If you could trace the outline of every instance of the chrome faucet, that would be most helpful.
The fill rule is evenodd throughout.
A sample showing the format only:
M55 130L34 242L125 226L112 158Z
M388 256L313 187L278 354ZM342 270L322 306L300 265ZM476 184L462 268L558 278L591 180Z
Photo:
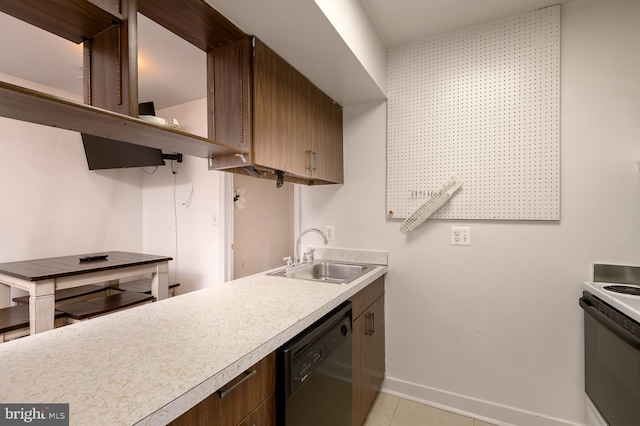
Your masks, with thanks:
M315 232L320 234L323 238L325 246L328 242L326 235L318 229L314 228L308 228L300 233L297 239L295 252L294 259L295 264L299 264L301 261L300 250L301 252L301 242L303 235L304 235L310 232ZM308 254L310 257L310 262L308 263L313 263L313 248L309 253L305 253L304 260L306 263Z

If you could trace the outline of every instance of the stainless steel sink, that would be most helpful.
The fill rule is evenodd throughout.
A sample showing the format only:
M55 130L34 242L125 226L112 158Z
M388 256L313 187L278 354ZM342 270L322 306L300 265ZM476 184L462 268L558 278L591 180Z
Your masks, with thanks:
M327 262L321 261L313 264L294 267L289 271L285 268L267 274L272 275L307 280L343 284L349 283L370 271L375 267L374 265L332 262Z

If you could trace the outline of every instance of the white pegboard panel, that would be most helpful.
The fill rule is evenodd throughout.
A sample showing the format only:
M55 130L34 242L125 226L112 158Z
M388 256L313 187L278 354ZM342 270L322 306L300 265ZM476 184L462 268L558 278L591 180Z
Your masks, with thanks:
M559 6L553 6L464 30L390 49L388 57L387 168L387 218L406 218L451 176L458 176L465 184L455 197L431 217L438 218L463 219L559 220L560 198L560 105L559 101L560 41Z

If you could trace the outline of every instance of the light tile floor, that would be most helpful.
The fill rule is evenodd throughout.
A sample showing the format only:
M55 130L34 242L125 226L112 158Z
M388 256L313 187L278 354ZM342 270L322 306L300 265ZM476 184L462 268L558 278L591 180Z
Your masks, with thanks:
M363 426L492 426L488 423L411 401L387 394L379 393L376 398Z

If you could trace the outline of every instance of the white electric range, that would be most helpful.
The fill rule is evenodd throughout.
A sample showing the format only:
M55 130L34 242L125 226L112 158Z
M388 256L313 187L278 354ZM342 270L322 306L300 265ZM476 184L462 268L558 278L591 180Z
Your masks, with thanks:
M602 282L584 282L583 289L591 293L609 305L640 323L640 285Z
M584 310L585 362L585 389L587 397L587 426L625 426L637 423L640 418L640 383L637 379L637 373L640 369L640 267L594 264L593 281L583 283L583 295L580 299L580 305Z

